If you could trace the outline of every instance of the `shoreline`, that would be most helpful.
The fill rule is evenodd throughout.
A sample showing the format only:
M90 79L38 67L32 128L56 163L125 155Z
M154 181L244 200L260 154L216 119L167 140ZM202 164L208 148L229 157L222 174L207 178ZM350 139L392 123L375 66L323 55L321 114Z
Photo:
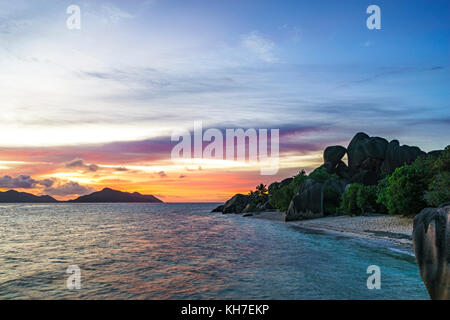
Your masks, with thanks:
M253 212L251 216L244 216L249 218L262 219L283 222L295 228L313 231L317 231L336 234L354 238L359 238L387 242L394 244L413 253L412 235L413 223L413 219L403 217L380 214L370 214L362 216L330 216L307 220L284 222L285 213L277 211L266 211L262 212Z

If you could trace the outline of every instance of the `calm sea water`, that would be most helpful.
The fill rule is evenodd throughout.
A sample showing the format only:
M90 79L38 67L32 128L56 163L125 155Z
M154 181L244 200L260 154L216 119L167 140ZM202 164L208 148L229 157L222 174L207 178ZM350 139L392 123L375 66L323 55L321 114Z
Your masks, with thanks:
M220 299L428 299L427 294L412 256L394 250L381 244L331 235L301 231L283 223L231 215L213 214L208 212L216 205L210 204L37 204L29 205L0 205L0 299ZM66 289L66 270L69 265L78 265L81 269L81 290ZM374 264L381 267L381 290L368 290L366 268Z

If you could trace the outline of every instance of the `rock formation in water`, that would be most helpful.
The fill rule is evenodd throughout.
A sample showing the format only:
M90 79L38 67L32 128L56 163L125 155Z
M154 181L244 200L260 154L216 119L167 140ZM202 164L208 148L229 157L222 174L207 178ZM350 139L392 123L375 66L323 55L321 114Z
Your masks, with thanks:
M248 195L239 194L235 194L232 198L225 202L222 212L225 214L230 213L242 213L244 210L249 201L250 200Z
M421 276L426 286L432 300L450 300L450 202L437 208L428 208L424 209L414 218L413 237L414 250Z

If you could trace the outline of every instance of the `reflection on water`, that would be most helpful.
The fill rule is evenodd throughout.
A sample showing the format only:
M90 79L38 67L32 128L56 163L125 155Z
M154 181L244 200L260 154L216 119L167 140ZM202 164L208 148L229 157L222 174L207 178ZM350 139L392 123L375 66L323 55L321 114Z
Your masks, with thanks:
M427 294L413 259L406 254L357 240L301 231L279 222L208 213L215 205L211 204L58 204L20 205L0 205L0 299L61 299L65 298L88 299L411 299L428 299ZM382 290L368 290L366 268L373 264L380 266L382 274ZM69 265L78 265L81 269L81 290L66 290L65 283L68 276L65 272Z

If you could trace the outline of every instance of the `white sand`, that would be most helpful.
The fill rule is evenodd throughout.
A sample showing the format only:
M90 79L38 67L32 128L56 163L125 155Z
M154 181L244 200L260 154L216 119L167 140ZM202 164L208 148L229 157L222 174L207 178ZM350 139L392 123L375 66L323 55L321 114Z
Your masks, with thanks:
M370 215L350 217L351 216L334 216L308 220L288 222L287 223L297 227L316 230L336 232L350 236L354 236L375 239L385 240L412 247L412 242L411 238L413 226L413 219L404 217L376 214L370 214ZM252 218L260 218L280 221L284 221L285 214L277 211L270 211L272 212L253 213Z
M326 217L317 219L291 222L287 223L297 226L312 229L327 230L355 236L392 241L404 245L411 246L412 242L411 238L413 226L413 220L409 218L394 216L374 214L372 215L352 217L348 216Z

